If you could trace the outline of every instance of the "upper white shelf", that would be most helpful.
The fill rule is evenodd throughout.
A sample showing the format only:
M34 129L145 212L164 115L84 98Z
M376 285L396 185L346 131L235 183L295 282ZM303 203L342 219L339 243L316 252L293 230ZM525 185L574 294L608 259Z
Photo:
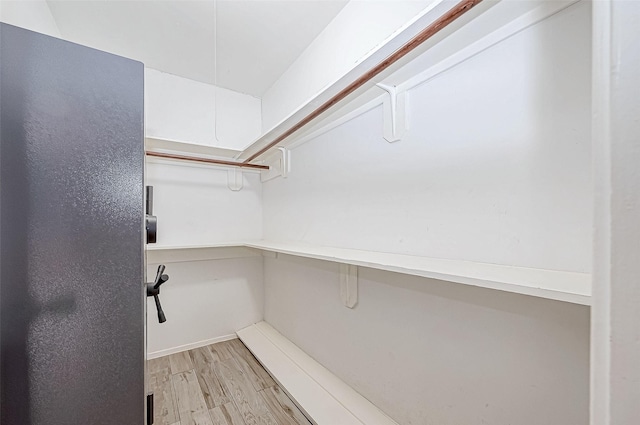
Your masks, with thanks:
M191 142L166 139L149 136L145 138L145 148L154 151L175 153L196 155L206 157L221 159L232 159L240 155L241 151L200 144Z
M213 258L210 253L217 252L221 248L250 248L277 253L359 266L481 287L590 306L591 292L591 276L586 273L581 273L490 264L466 261L442 259L407 255L309 245L301 243L279 242L262 240L207 246L175 247L149 247L149 251L165 251L167 255L180 255L174 251L193 250L202 254L194 256L199 259L209 251L208 258ZM218 254L214 258L222 258Z

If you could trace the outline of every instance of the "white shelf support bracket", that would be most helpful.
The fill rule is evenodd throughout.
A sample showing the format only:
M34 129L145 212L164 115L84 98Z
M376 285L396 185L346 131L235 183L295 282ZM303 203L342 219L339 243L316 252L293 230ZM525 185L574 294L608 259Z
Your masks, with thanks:
M358 302L358 266L347 264L340 264L340 291L341 299L344 305L349 308L354 308Z
M261 172L261 181L266 182L275 178L280 177L286 178L290 172L291 168L291 154L290 150L283 147L279 147L264 160L265 165L269 165L270 169Z
M384 113L384 138L391 143L401 140L405 133L408 126L406 121L407 117L406 110L406 91L400 92L397 87L384 84L378 82L377 86L387 92L388 96L384 99L383 105Z
M236 168L232 168L227 170L228 178L228 186L230 190L235 191L240 191L243 187L243 175L242 171Z
M262 256L266 258L270 258L277 259L279 258L279 253L277 252L266 251L262 251Z

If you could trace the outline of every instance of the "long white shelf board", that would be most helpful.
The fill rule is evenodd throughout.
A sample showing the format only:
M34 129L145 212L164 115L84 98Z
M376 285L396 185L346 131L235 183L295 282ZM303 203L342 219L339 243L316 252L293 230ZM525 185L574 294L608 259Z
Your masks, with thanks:
M171 263L201 261L240 258L260 256L260 253L239 243L222 243L218 244L183 246L147 245L147 250L148 262L152 264Z
M476 286L585 305L590 305L591 289L591 279L590 274L519 267L455 260L441 259L408 255L308 245L297 243L283 243L267 241L247 242L246 246L268 251L383 270Z
M305 353L266 322L260 322L237 332L238 336L283 389L313 423L317 425L398 425L395 422L369 401Z
M359 266L487 288L584 305L590 305L591 295L591 274L510 266L457 260L442 259L408 255L320 246L301 243L260 240L205 246L165 247L148 247L150 251L162 250L176 252L168 255L180 255L176 251L191 250L190 256L210 256L220 248L251 248L259 250Z
M211 145L207 145L186 141L181 141L148 136L145 139L145 148L154 151L169 153L175 153L187 155L193 155L205 157L230 160L238 156L243 151L226 148L218 147Z
M162 245L150 244L146 246L147 251L170 251L193 250L209 250L219 248L241 247L245 244L237 242L224 242L226 243L221 243L201 245Z

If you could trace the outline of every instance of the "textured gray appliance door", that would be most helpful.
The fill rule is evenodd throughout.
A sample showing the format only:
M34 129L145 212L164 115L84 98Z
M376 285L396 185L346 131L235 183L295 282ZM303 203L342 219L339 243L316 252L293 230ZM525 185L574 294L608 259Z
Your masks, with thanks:
M0 374L2 425L140 425L144 423L144 326L143 255L143 64L7 25L0 24Z

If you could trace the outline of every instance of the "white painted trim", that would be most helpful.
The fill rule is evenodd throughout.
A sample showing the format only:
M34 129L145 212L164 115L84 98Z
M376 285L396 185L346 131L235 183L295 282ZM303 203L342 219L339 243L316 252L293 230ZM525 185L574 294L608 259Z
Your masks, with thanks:
M610 387L611 365L611 288L610 284L611 268L611 211L609 206L611 202L611 103L611 31L611 3L607 1L594 1L592 8L592 118L592 133L594 196L593 299L593 306L591 315L590 378L590 425L611 425L610 412L611 400Z
M157 351L149 353L147 353L147 360L149 360L173 354L193 349L198 348L217 343L232 340L238 338L236 334L231 334L222 336L200 341L175 347L170 348Z
M638 27L640 16L640 2L623 0L599 0L593 2L593 62L592 83L593 131L594 231L593 272L594 279L593 304L591 319L591 425L623 425L640 423L640 408L636 401L640 399L640 287L638 283L640 272L640 174L638 165L640 161L640 100L637 95L640 91L640 65Z
M378 408L348 385L301 350L267 323L263 321L237 332L239 337L290 397L315 425L398 425Z

